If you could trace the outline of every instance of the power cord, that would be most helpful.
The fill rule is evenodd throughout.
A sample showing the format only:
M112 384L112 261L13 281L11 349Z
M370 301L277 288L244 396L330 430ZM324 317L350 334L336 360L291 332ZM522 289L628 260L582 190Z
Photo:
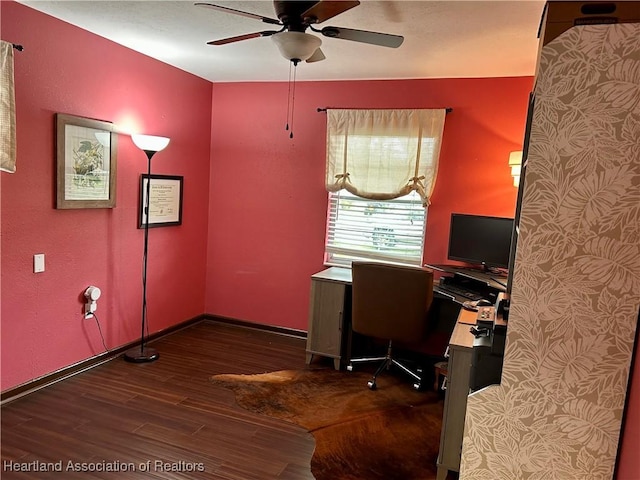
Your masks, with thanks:
M105 352L109 353L109 349L106 345L104 337L99 320L97 316L93 311L91 314L95 320L98 328L103 346L105 350Z

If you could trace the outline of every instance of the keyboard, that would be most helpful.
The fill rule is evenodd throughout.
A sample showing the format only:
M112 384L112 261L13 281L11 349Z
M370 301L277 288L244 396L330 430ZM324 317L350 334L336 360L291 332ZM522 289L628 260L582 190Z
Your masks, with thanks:
M485 297L475 292L450 284L443 284L445 285L439 284L441 285L437 285L437 289L454 295L463 297L473 301L479 300Z

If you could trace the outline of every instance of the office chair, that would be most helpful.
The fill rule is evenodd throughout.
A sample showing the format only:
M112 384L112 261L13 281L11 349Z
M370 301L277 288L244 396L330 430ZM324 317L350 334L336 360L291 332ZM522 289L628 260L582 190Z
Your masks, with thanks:
M352 262L352 329L355 333L388 341L386 356L350 359L347 370L352 371L355 363L378 361L382 362L367 385L372 390L376 390L376 377L384 370L394 365L413 378L413 388L420 390L422 381L421 370L414 371L393 357L393 343L397 342L409 345L420 343L420 352L442 356L444 349L441 341L435 346L425 345L423 341L429 329L429 311L433 298L433 272L427 269L370 262Z

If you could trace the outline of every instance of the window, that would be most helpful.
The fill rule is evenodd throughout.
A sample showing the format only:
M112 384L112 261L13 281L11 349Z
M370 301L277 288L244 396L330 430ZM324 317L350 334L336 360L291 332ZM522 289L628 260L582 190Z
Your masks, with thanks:
M329 210L327 224L325 256L325 263L332 265L349 266L352 260L381 260L414 265L420 265L422 261L426 215L426 209L422 203L422 198L414 191L407 195L393 200L370 200L358 197L344 190L329 194Z
M325 264L349 266L355 259L378 260L419 266L422 262L427 205L435 183L446 110L442 109L375 110L327 109L327 163L325 183L329 193L329 202L325 246Z

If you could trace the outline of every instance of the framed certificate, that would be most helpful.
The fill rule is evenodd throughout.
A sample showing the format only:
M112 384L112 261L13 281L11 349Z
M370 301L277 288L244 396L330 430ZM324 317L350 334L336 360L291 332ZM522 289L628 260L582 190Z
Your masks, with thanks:
M140 178L140 202L138 220L138 228L144 228L146 217L145 208L148 182L150 181L149 218L149 227L155 227L181 225L182 221L183 176L159 175L151 174L153 175L142 174Z

